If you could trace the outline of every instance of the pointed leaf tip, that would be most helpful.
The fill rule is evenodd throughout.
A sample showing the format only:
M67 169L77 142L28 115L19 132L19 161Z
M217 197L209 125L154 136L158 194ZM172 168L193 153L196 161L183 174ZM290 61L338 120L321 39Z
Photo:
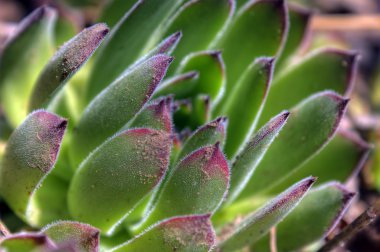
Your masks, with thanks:
M61 47L45 67L39 77L35 85L29 105L29 110L32 110L46 105L46 104L52 97L67 81L72 75L78 71L98 47L110 30L104 23L99 23L85 29Z
M167 53L171 53L175 48L177 44L178 44L182 37L182 33L183 32L179 31L170 36L166 39L158 46L158 51L156 51L160 54Z
M62 140L67 124L67 120L56 115L42 110L31 113L19 127L13 132L8 141L3 160L3 165L0 170L1 174L0 179L0 190L3 197L14 211L24 219L27 213L27 208L31 198L42 182L45 176L53 168L57 158Z
M324 188L333 187L337 189L337 190L341 192L341 202L339 210L338 208L336 214L329 224L328 228L324 233L323 237L325 237L332 231L333 231L340 221L345 213L348 207L351 203L353 199L356 195L356 192L352 192L342 184L338 182L332 182L321 186L321 188L326 187Z
M228 198L226 202L227 204L233 202L239 195L245 187L253 175L257 166L260 162L273 141L286 123L288 118L290 114L287 110L272 119L264 126L252 137L244 148L240 150L238 154L232 162L232 166L231 183L229 191Z
M279 251L298 251L309 245L319 241L327 236L331 230L333 230L344 214L353 198L353 193L349 192L344 186L336 182L332 182L323 185L310 191L299 204L282 222L277 225L276 229L277 247ZM267 236L252 247L253 251L269 251L269 237Z
M124 126L120 131L126 130L132 128L150 128L158 130L162 130L171 134L173 125L172 122L172 116L173 96L168 96L153 102L147 106L129 123Z
M154 203L154 207L150 214L139 228L140 231L160 220L175 216L190 215L199 215L208 213L212 213L218 208L225 197L228 189L229 183L230 173L227 161L220 149L219 143L198 149L183 159L175 168L171 173L161 192L159 193L157 201ZM171 207L173 203L177 206L175 208Z
M75 131L72 146L70 152L74 169L78 167L80 163L89 153L122 128L141 110L151 97L156 88L164 76L173 58L163 54L159 54L148 59L140 63L111 84L102 92L92 100L83 113Z
M258 240L268 232L269 232L270 228L282 221L298 204L303 198L315 181L316 177L308 177L297 183L292 186L258 210L244 219L230 232L225 232L218 246L223 251L233 251L252 244Z
M230 95L226 97L225 101L215 113L225 115L229 118L229 126L227 129L227 138L225 150L227 156L231 159L235 157L242 145L244 145L255 129L258 117L259 117L264 106L272 79L274 67L274 58L270 57L263 57L253 61L253 62L245 71L236 84Z
M208 145L212 145L218 142L223 145L225 140L227 123L228 122L227 117L219 117L211 122L201 127L194 132L187 140L184 144L182 149L177 158L177 160L181 160L184 157L196 150L200 148Z

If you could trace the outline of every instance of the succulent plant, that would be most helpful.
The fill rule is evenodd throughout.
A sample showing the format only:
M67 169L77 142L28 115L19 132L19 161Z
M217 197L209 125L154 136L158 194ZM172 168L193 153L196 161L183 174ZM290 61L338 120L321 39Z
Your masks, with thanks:
M269 231L275 226L278 251L292 251L311 245L318 247L343 216L354 195L342 183L358 172L369 151L369 145L351 133L337 130L347 105L356 70L356 53L334 49L322 49L304 56L297 51L306 36L312 12L281 0L236 1L230 0L134 0L120 1L114 0L105 8L100 20L109 24L99 23L85 29L56 50L54 38L55 10L42 6L24 19L3 50L0 64L0 86L1 90L0 195L14 213L4 213L3 220L8 225L7 215L16 215L33 230L9 235L3 230L0 246L9 251L167 251L233 251L249 248L255 251L269 251ZM309 190L314 183L319 183L317 188Z

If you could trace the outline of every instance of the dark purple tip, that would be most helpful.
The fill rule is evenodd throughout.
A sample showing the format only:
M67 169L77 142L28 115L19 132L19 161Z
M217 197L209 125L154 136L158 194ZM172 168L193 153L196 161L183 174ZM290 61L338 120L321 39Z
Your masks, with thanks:
M337 225L342 218L352 201L356 194L356 193L350 191L343 185L337 182L333 182L328 185L335 187L340 191L341 191L342 195L342 204L337 214L333 220L333 221L325 233L324 237L325 237L333 230L334 230Z
M161 54L166 53L170 53L176 46L182 37L182 32L180 31L177 32L171 35L162 42L159 46L158 54L159 53Z

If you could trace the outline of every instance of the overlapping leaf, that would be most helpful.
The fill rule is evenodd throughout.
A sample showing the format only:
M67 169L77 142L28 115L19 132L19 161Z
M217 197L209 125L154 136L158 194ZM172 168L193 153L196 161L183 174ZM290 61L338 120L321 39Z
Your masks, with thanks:
M2 196L13 210L17 214L24 220L33 215L36 210L30 203L33 195L40 185L45 177L53 167L56 161L63 136L67 124L66 120L55 115L44 111L36 111L27 117L25 121L14 131L8 141L2 162L0 173L0 191Z
M168 67L173 58L165 55L157 55L145 61L123 76L114 82L91 102L82 115L74 132L71 148L72 159L75 170L80 162L94 149L124 126L144 105L149 99L157 86L165 74Z
M274 80L267 98L267 106L264 107L260 120L259 125L263 125L269 119L284 109L289 109L297 104L307 97L315 93L327 90L331 90L343 95L349 95L351 90L357 66L357 54L350 52L333 49L326 49L316 52L310 55L297 64L289 68ZM288 91L293 89L293 93ZM286 93L286 99L283 98Z
M272 1L264 0L249 0L238 12L222 37L217 39L218 41L214 44L213 48L223 51L223 58L226 64L227 80L226 94L228 94L233 88L245 69L258 57L266 56L267 57L272 57L276 55L281 47L285 36L288 24L286 6L283 0L276 0ZM226 99L230 95L225 95Z
M87 95L88 102L124 72L124 70L147 52L146 50L154 46L159 41L148 42L154 32L160 33L163 27L161 25L181 4L184 0L169 0L165 1L159 0L154 0L146 1L138 0L134 6L128 11L113 29L110 34L97 53L91 76L89 78L89 89Z
M162 192L158 195L158 199L152 211L145 222L139 229L146 227L160 220L171 217L182 215L205 214L213 212L217 209L226 195L229 184L229 176L230 178L228 163L219 147L219 143L213 146L207 146L199 149L189 155L180 162L174 170L167 181L163 186Z
M291 251L296 251L305 246L324 238L333 230L351 202L354 194L350 192L342 185L335 183L330 183L313 190L307 194L297 207L276 227L277 250L282 252ZM269 238L267 237L255 245L253 249L255 251L268 251Z
M8 40L1 54L0 69L0 96L3 108L9 122L15 127L19 125L25 118L28 112L28 107L29 97L32 91L33 86L37 79L40 72L51 56L53 52L53 29L56 14L54 10L47 7L41 7L33 12L23 20L22 20L13 36Z
M283 127L284 126L289 115L289 112L284 112L274 118L270 121L251 138L246 146L239 153L237 157L233 160L232 164L231 183L228 195L228 198L227 202L231 202L236 199L239 194L244 188L254 173L255 169L262 159L269 147Z
M332 137L336 131L345 110L348 100L332 92L323 92L312 96L302 102L290 111L291 115L281 133L274 143L270 147L267 153L256 169L254 178L252 178L243 192L243 197L250 195L259 193L260 191L267 190L286 178L296 171L298 167L320 150Z
M107 34L109 30L105 24L100 23L88 28L84 30L62 46L56 53L42 71L35 85L31 98L29 106L29 110L33 110L44 106L51 98L67 81L88 59L97 48Z
M68 197L69 209L72 215L78 220L91 224L108 234L112 233L117 224L120 223L137 204L141 200L160 182L167 169L169 159L171 143L170 136L166 132L143 128L129 130L118 134L110 139L93 152L81 165L74 176L70 188Z
M232 251L240 249L255 242L269 231L270 228L278 223L290 213L302 199L314 182L316 178L310 177L297 183L279 195L254 213L244 219L229 232L229 230L223 230L227 233L223 235L218 245L221 251Z
M162 222L153 226L140 235L130 241L111 250L113 252L145 251L192 251L197 252L210 251L215 242L215 236L210 219L209 215L198 215L193 216L177 217Z
M272 58L261 58L249 66L237 83L233 90L223 102L219 111L215 112L215 114L227 116L229 119L229 125L227 131L227 139L225 149L226 154L230 158L235 156L239 149L254 130L257 118L260 114L265 102L272 76L274 62Z

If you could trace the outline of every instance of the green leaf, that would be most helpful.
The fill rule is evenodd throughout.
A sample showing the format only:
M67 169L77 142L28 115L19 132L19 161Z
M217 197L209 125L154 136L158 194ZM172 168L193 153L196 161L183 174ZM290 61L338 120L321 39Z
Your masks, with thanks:
M53 170L42 182L39 188L34 192L33 196L30 201L30 205L33 206L33 211L31 211L27 217L28 218L28 222L34 226L41 227L51 223L54 221L62 219L70 219L71 217L68 210L67 201L67 194L69 186L69 182L63 180L54 175L54 171L58 168L55 166ZM61 153L60 158L61 160Z
M194 89L197 83L197 79L199 78L199 73L195 71L191 71L186 73L180 74L175 76L164 80L160 86L157 89L154 94L154 97L157 97L165 95L174 95L177 99L180 97L188 97L188 94L192 92Z
M191 52L201 51L209 48L212 41L225 30L224 29L230 21L234 11L234 1L230 0L192 0L183 5L177 12L168 22L165 32L166 35L181 30L184 36L173 55L177 60L173 64L170 69L172 73L178 66L182 59Z
M259 125L263 125L269 119L284 109L288 109L294 106L301 101L312 94L326 90L331 90L343 95L349 95L353 82L357 67L357 54L352 52L342 51L335 49L324 49L324 50L313 53L307 57L300 63L289 68L273 81L266 103L259 121ZM286 99L283 98L286 93Z
M258 240L268 232L269 232L270 228L277 224L285 218L296 206L302 199L314 182L316 178L310 177L299 182L288 189L272 200L264 206L249 216L244 219L232 229L232 233L227 231L227 234L222 234L222 238L218 245L221 251L234 251L248 245L252 244Z
M172 98L173 97L170 96L157 100L151 103L139 112L134 119L133 119L125 126L120 130L122 131L131 128L148 128L165 131L170 134L172 131L173 126L172 121Z
M75 170L81 161L94 149L124 126L144 105L149 99L157 86L164 76L172 58L165 55L157 55L145 61L114 82L91 102L83 113L81 118L73 134L71 149L72 165Z
M175 216L183 215L204 214L214 212L220 205L226 195L229 183L229 169L227 161L219 148L219 142L213 146L207 146L197 150L186 157L177 165L164 185L161 193L157 195L158 199L156 204L148 217L138 229L141 230L160 220Z
M68 221L60 221L47 226L41 231L48 236L51 240L59 246L67 243L71 244L74 248L74 251L89 252L98 251L99 241L99 230L89 225L76 222Z
M259 116L264 105L272 77L274 62L273 58L262 58L259 59L249 66L237 83L235 87L228 97L223 103L220 110L217 114L227 116L229 119L229 125L227 131L227 139L225 149L227 156L233 158L252 133L255 127L258 116Z
M201 127L194 132L185 142L178 156L177 155L177 160L180 160L194 151L202 147L209 145L213 145L220 141L222 147L223 146L226 134L227 118L223 117L219 117L213 121Z
M48 112L44 111L36 111L28 116L25 120L12 134L7 143L0 172L0 191L3 198L17 215L25 220L29 216L33 215L34 207L29 204L35 192L41 184L43 180L53 167L56 161L61 143L67 124L66 120Z
M62 46L44 68L37 81L33 90L29 106L30 111L41 107L45 107L47 103L63 86L81 67L88 59L98 47L108 33L109 29L105 24L101 23L100 24L96 24L84 30Z
M149 209L156 204L159 198L157 195L160 195L164 189L167 182L175 170L175 165L185 157L197 150L203 147L210 145L214 145L218 143L223 146L225 138L226 132L227 119L224 117L220 117L215 120L201 127L194 132L184 143L182 147L179 152L172 154L176 156L171 160L171 166L163 182L153 196L153 197L149 203Z
M132 8L134 4L136 4L137 0L111 0L107 2L102 11L101 18L100 16L100 21L105 23L109 25L112 29L117 23L124 15L126 13Z
M200 94L193 99L193 111L191 120L193 121L195 125L200 126L205 124L211 120L211 100L209 96Z
M32 233L21 233L19 234L12 235L0 241L0 248L8 252L16 252L37 251L46 251L55 247L55 246L46 235L42 234Z
M23 20L22 20L14 34L7 42L1 54L0 69L0 97L3 109L9 121L13 127L17 126L24 120L28 113L28 107L29 97L40 72L51 56L53 52L53 27L55 23L56 15L55 11L46 7L42 7L37 9Z
M286 35L287 25L288 27L286 6L283 0L276 0L272 1L264 0L251 0L240 9L234 19L228 27L226 31L221 38L218 38L213 48L223 51L223 58L226 65L227 84L226 89L226 94L230 93L243 72L256 58L264 56L269 57L275 56L279 51ZM228 94L224 98L228 98Z
M89 87L87 95L88 102L99 93L118 77L131 65L138 59L144 55L152 46L148 46L150 37L158 37L154 35L162 30L161 23L166 20L184 0L152 0L148 1L138 0L131 10L127 12L113 29L108 37L99 49L96 55L93 69L88 81ZM156 39L152 45L156 45Z
M269 147L277 136L285 124L289 115L289 112L284 112L271 120L252 137L244 148L239 152L237 156L232 162L231 183L227 199L227 202L230 203L234 201L247 184L251 178L257 166L260 162L264 156Z
M346 182L351 177L355 177L361 170L368 158L368 156L371 150L371 146L359 137L352 134L352 132L340 131L337 134L320 153L309 160L296 170L296 172L269 191L271 195L281 191L288 185L297 181L301 178L312 174L314 176L318 176L318 184L328 182L334 180L342 182Z
M247 2L250 0L235 0L236 4L236 8L238 9L242 6Z
M179 251L206 252L211 250L215 242L215 236L210 219L210 215L202 215L198 216L193 216L176 217L159 223L149 228L143 233L130 241L111 250L113 252L145 251L160 251L164 252Z
M313 16L313 11L304 8L298 5L293 4L289 4L289 24L287 37L281 53L277 59L276 64L276 73L281 72L279 71L291 64L290 60L291 60L293 55L301 48L302 44L306 39L308 34L312 16Z
M222 95L224 91L225 85L226 80L224 63L220 51L204 51L202 52L194 53L187 56L181 63L178 69L178 72L183 72L196 71L199 75L197 79L193 82L192 89L190 90L183 96L176 95L176 99L181 99L190 97L194 97L199 94L206 94L210 96L212 102L214 103L218 102Z
M354 195L354 193L349 192L345 187L337 183L329 183L310 191L300 203L276 228L276 232L277 248L279 252L296 251L307 245L320 240L327 236L337 225L350 204ZM259 252L268 251L269 237L264 238L252 249Z
M348 100L332 92L326 91L312 96L302 102L290 111L291 115L281 133L268 149L267 153L256 169L254 175L241 195L244 197L253 195L269 189L282 181L295 172L298 168L327 144L334 135L344 113Z
M171 142L170 135L164 132L151 129L133 129L118 134L107 141L92 153L81 165L74 176L70 187L68 197L69 209L71 213L76 219L90 224L100 229L107 234L111 234L116 226L123 220L139 201L143 199L161 180L166 171L168 165L170 152Z

